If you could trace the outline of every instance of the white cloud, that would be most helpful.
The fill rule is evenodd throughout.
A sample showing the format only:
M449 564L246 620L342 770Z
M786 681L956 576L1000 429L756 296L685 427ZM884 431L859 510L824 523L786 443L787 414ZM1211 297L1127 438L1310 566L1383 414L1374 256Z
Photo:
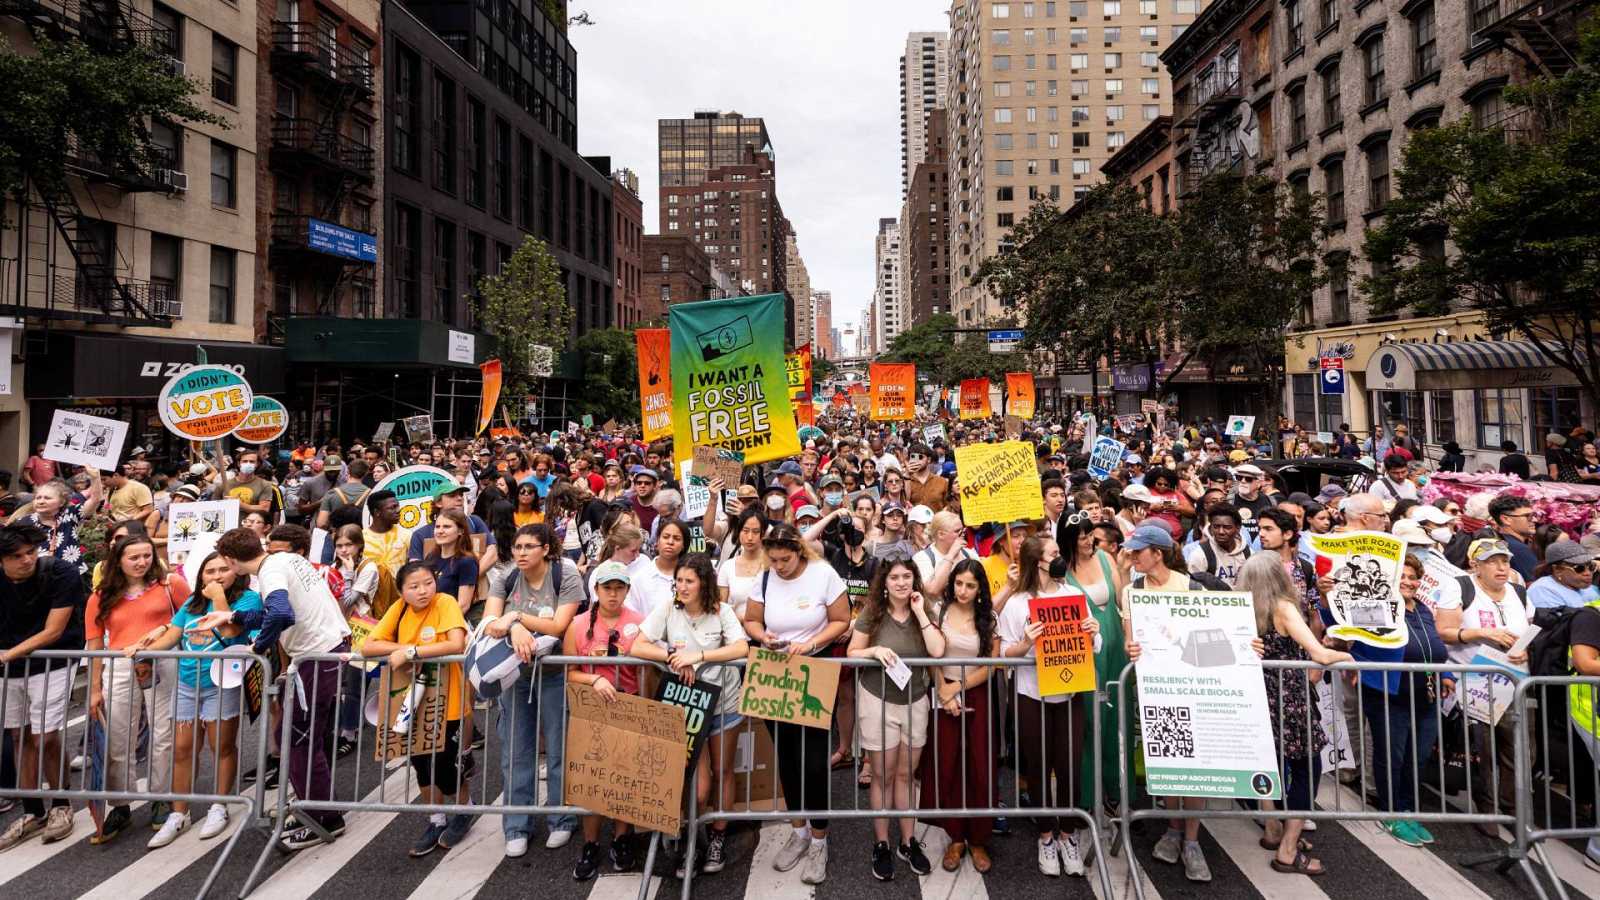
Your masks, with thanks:
M948 3L934 0L570 0L570 13L588 12L595 25L574 27L570 36L578 52L579 144L584 155L610 155L614 167L629 167L639 174L646 232L657 232L657 119L690 117L696 109L734 110L764 119L776 153L779 200L794 226L814 289L832 290L836 325L857 323L872 294L873 242L879 217L897 216L900 208L899 61L908 31L946 29Z

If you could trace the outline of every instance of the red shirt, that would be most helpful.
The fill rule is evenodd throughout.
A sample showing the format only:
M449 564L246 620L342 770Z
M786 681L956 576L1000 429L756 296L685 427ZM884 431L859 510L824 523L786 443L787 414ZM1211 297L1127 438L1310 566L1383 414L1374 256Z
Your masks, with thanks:
M573 634L576 656L604 658L611 656L612 630L595 621L598 611L597 606L585 614L575 618L569 626L569 633ZM621 692L635 694L639 692L638 667L613 665L579 665L579 669L585 673L605 677ZM632 644L639 635L643 618L637 611L624 606L614 626L616 636L616 656L630 655Z

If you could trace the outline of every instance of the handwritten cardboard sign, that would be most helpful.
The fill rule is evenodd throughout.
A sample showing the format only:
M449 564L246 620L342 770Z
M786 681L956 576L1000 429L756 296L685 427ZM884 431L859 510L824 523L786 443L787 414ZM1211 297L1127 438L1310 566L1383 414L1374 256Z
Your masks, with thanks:
M1081 627L1088 614L1085 594L1074 593L1058 596L1030 598L1029 603L1029 619L1044 624L1044 632L1036 642L1034 649L1040 694L1045 697L1095 690L1096 684L1092 639Z
M444 750L447 715L442 664L412 665L397 673L392 666L384 666L380 674L379 689L376 697L378 738L374 744L374 759L381 762L413 755L429 755Z
M563 794L563 802L649 830L675 835L680 829L683 786L688 763L684 708L626 694L618 694L615 701L606 701L588 685L566 684L568 713Z
M714 681L698 678L692 683L686 683L676 674L662 675L659 681L655 699L669 705L681 707L685 710L685 721L687 764L694 764L707 739L711 721L718 707L721 695L721 686Z
M721 478L726 485L737 486L742 476L745 458L743 452L708 446L694 446L689 474L709 479Z
M1042 517L1044 513L1040 491L1040 478L1031 445L1020 440L992 444L969 444L955 448L955 452L964 524L975 526L990 522L1005 522Z
M747 659L747 672L740 705L741 715L825 729L830 728L841 670L840 663L817 657L795 656L762 648L752 648Z

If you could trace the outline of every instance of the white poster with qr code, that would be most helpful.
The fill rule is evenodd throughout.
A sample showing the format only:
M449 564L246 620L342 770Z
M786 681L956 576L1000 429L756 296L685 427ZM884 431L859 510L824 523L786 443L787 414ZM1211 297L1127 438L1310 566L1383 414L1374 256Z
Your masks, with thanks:
M1135 666L1138 683L1137 701L1149 794L1156 796L1280 799L1282 788L1261 662L1251 645L1257 635L1251 594L1237 592L1132 590L1128 592L1133 640L1141 649Z

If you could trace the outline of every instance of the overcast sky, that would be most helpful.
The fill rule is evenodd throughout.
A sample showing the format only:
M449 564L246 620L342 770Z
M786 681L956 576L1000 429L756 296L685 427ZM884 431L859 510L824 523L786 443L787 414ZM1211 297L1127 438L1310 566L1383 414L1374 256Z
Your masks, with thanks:
M795 230L814 290L832 291L835 327L858 323L872 295L874 240L879 217L897 217L900 209L899 58L908 32L947 29L948 0L568 0L571 15L587 11L595 25L573 27L570 36L578 54L580 153L612 156L613 168L629 167L639 174L646 233L657 232L657 119L691 117L696 109L732 110L764 118L776 155L779 199Z

